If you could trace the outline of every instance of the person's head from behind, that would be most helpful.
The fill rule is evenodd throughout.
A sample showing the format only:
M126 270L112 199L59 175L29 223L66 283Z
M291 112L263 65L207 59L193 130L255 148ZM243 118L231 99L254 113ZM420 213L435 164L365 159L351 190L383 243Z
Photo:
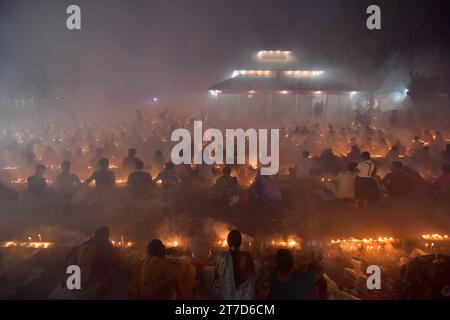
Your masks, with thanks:
M104 226L99 228L95 231L94 236L93 238L95 243L104 243L109 241L110 231L109 233L109 228Z
M401 162L397 161L393 161L391 165L391 171L394 172L398 172L402 169L403 165Z
M302 158L306 159L309 158L310 154L308 151L303 151L302 154Z
M46 166L41 164L40 164L35 167L35 172L37 176L42 176L46 170Z
M109 165L109 160L105 158L103 158L99 160L99 165L101 169L108 169Z
M347 170L351 172L355 172L357 165L357 163L355 162L350 162L347 166Z
M223 172L222 170L224 176L230 176L231 174L231 167L229 166L225 166L223 170Z
M230 231L227 237L227 242L229 247L231 251L235 251L239 249L241 245L242 241L242 236L240 231L234 229Z
M71 167L71 163L68 161L64 161L61 163L61 167L62 171L68 173L66 172L70 172Z
M419 136L414 136L414 141L417 142L421 139L420 138Z
M137 152L138 151L134 148L130 148L129 150L128 148L128 156L135 156Z
M152 239L148 244L147 248L147 252L150 257L164 257L166 254L166 248L162 241L158 239Z
M276 254L276 262L277 268L280 273L284 275L289 274L294 268L294 260L291 252L287 249L279 249Z
M162 158L162 151L161 150L157 150L155 153L155 157L158 158Z
M135 163L135 169L138 170L143 170L144 166L144 162L141 160L136 160Z
M369 152L366 151L361 153L361 158L363 161L370 160L371 158L371 156Z

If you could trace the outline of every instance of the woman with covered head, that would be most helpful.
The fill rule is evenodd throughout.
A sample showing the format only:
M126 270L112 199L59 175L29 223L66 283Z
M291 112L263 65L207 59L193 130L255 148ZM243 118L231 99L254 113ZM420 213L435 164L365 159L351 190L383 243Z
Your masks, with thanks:
M227 300L249 300L255 298L255 286L257 278L257 265L256 268L252 255L248 252L244 252L240 250L240 248L242 241L242 234L237 230L231 230L228 235L227 240L229 250L225 252L220 252L217 256L215 290L216 298Z
M76 265L81 268L82 280L82 288L88 288L80 293L82 298L101 298L108 297L113 291L124 276L124 271L122 267L122 258L118 248L114 247L110 240L110 232L108 227L99 227L91 238L77 247L71 249L66 258L66 266L72 265Z
M133 275L129 285L127 297L131 299L164 300L174 300L193 299L195 286L196 286L195 279L196 272L194 267L187 262L180 259L172 258L166 256L166 248L162 241L157 238L149 242L147 249L148 256L140 262Z

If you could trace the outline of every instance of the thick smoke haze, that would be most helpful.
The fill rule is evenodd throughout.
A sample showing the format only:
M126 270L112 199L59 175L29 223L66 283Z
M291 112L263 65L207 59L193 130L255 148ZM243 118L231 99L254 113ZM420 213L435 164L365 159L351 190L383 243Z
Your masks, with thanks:
M332 14L335 6L333 1L275 1L148 1L103 1L26 1L13 1L2 1L0 5L0 92L21 97L33 97L49 99L59 97L79 110L104 107L118 108L148 100L157 96L165 106L170 108L176 106L180 108L202 107L202 97L209 86L230 76L230 71L257 50L268 48L301 49L301 58L309 53L302 48L315 43L314 29L323 24ZM69 31L66 27L66 9L71 3L81 6L82 31ZM321 18L318 22L313 17L320 13Z

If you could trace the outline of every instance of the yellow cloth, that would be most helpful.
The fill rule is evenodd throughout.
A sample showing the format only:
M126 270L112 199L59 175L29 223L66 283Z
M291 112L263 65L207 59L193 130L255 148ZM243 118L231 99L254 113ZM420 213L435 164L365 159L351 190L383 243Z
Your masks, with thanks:
M76 264L81 267L92 267L94 263L94 260L96 252L96 248L94 244L89 242L82 244L76 251Z
M128 290L128 296L136 298L159 298L160 290L170 282L176 281L181 291L182 297L176 297L179 299L192 299L195 286L195 268L187 262L177 259L165 257L148 257L142 260L132 278Z

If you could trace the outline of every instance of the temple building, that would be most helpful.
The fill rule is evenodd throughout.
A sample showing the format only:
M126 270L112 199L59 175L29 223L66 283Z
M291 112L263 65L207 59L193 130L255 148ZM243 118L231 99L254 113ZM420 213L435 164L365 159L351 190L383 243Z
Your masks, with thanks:
M357 101L358 92L356 88L329 78L326 71L320 70L312 70L298 67L297 58L289 51L259 51L255 57L256 65L236 70L232 73L231 77L209 88L210 97L209 106L209 112L219 118L232 120L238 117L243 120L250 119L264 119L276 120L281 123L290 123L313 119L317 121L325 121L329 119L339 120L352 110Z

